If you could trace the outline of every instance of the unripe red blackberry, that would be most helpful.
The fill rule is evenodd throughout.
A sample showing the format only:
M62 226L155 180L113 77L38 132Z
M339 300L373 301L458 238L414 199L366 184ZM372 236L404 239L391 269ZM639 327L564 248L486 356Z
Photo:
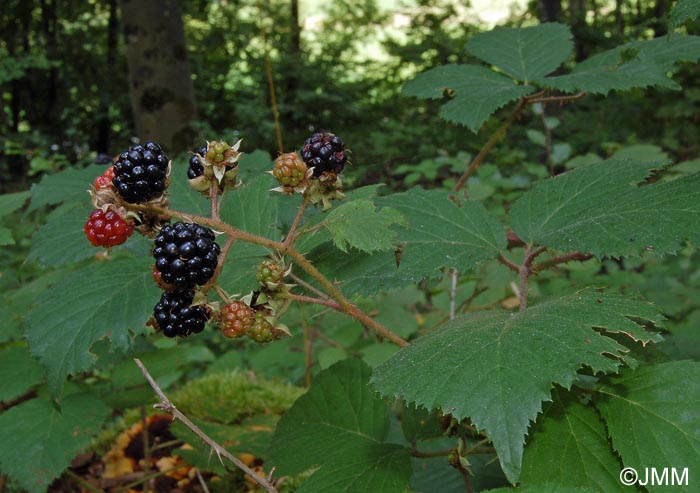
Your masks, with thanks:
M341 173L347 161L348 157L344 142L334 134L330 133L316 133L306 140L304 145L301 150L301 155L304 161L309 168L314 167L313 177L320 177L323 172Z
M255 317L255 311L242 301L234 301L225 305L220 312L220 318L221 330L224 336L230 338L237 338L246 335L253 324Z
M154 306L154 316L156 328L162 331L166 337L185 337L191 334L201 332L209 318L209 312L203 305L191 306L194 296L194 290L183 290L179 291L167 291L162 294L159 303Z
M248 332L250 338L259 343L265 343L280 339L284 333L271 325L266 319L264 311L256 311L254 321Z
M131 235L134 229L130 221L126 220L116 212L110 209L106 212L101 209L95 209L90 215L84 227L84 231L91 244L95 246L110 247L124 243Z
M284 275L284 267L276 262L271 260L266 260L258 264L256 275L257 280L265 287L268 283L274 284L278 284L282 282Z
M141 203L146 202L162 194L165 190L169 162L167 157L156 143L148 142L144 145L135 145L128 150L120 154L118 160L113 167L115 176L112 182L115 189L122 199L130 203Z
M100 190L112 186L112 181L114 178L114 169L112 165L105 170L103 174L95 178L94 183L93 181L93 186L95 190Z
M197 224L178 222L164 227L155 239L155 246L153 253L155 260L155 268L160 272L162 280L178 289L191 289L198 285L206 284L212 277L217 266L220 247L215 241L215 236L212 230Z
M280 155L274 162L273 175L282 186L293 188L299 186L306 178L308 167L295 152Z

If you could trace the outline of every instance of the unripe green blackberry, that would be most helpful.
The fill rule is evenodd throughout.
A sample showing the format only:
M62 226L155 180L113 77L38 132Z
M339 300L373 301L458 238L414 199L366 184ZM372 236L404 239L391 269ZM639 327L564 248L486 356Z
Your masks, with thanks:
M265 343L280 339L285 334L281 331L275 328L266 320L264 311L256 311L254 321L248 332L250 338L259 343Z
M271 260L266 260L258 264L256 275L257 280L265 287L268 283L273 284L278 284L282 282L284 275L284 267L280 264Z
M306 178L308 167L295 152L280 155L274 162L273 175L282 186L294 188L305 182Z
M234 301L225 305L220 312L220 320L221 330L224 336L230 338L237 338L246 335L253 324L255 317L255 311L242 301Z
M225 157L225 153L231 146L224 142L213 141L209 142L206 153L206 158L212 162L219 162L223 161Z

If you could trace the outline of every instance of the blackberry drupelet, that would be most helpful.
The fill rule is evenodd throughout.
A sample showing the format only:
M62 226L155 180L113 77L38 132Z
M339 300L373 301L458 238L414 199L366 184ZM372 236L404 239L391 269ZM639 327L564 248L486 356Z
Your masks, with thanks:
M334 134L330 133L316 133L306 140L304 145L301 150L301 155L307 166L314 168L313 177L319 177L325 172L339 173L343 170L348 158L344 142Z
M191 306L194 296L194 290L182 290L178 291L167 291L162 294L159 303L154 306L154 316L156 328L162 331L165 336L172 338L177 336L186 337L191 334L201 332L209 318L209 314L206 308L202 306Z
M202 165L199 160L199 157L204 158L207 152L207 145L203 146L192 155L189 161L189 167L187 173L188 179L192 179L196 178L204 173L204 169Z
M160 272L163 282L173 285L177 289L191 289L198 285L206 284L212 277L217 266L220 247L215 241L215 236L212 230L197 224L178 222L171 225L165 225L155 240L155 246L153 253L155 260L155 268Z
M169 160L157 143L150 141L143 145L135 145L127 151L121 153L117 161L114 165L114 177L112 181L114 187L117 192L127 203L141 203L146 202L162 194L165 190Z

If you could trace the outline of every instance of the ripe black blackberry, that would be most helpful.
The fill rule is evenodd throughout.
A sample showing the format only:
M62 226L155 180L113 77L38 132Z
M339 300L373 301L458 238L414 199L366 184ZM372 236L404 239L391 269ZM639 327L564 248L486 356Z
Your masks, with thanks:
M113 185L118 194L128 203L142 203L162 194L165 189L169 161L158 144L149 141L145 144L132 146L128 151L122 152L113 167L114 171Z
M211 279L217 266L220 247L215 241L215 236L212 230L197 224L179 222L163 227L155 240L155 246L153 253L155 260L155 268L159 271L164 282L172 285L177 289L191 289L198 285L203 285Z
M313 177L319 177L324 172L340 173L343 169L347 161L348 156L346 151L344 142L338 137L331 133L316 133L306 140L304 145L301 150L301 155L304 161L309 168L314 167Z
M204 169L202 165L199 160L200 156L203 159L207 152L207 146L205 145L196 151L191 157L189 161L189 167L187 173L188 179L192 179L196 178L204 173Z
M191 306L195 294L193 290L181 290L179 291L168 291L163 293L159 302L154 308L154 316L156 328L162 331L165 336L170 338L178 336L182 337L186 337L194 333L198 333L202 331L206 323L210 318L208 310L203 306Z

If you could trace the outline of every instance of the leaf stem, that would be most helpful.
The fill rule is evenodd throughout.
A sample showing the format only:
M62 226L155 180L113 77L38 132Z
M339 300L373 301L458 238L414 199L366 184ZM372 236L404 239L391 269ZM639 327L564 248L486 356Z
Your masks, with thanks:
M300 302L305 303L309 303L322 305L327 306L339 311L343 311L343 307L338 303L332 300L316 298L308 296L289 293L286 295L289 299Z
M527 98L529 104L538 103L542 103L559 102L561 103L576 100L583 98L587 94L584 92L580 92L573 95L557 95L559 96L533 97Z
M143 375L158 397L161 402L154 406L173 416L173 418L179 420L188 428L193 432L216 452L217 456L222 456L227 459L240 469L269 493L277 493L277 489L264 478L259 476L241 461L212 439L175 407L158 385L141 361L136 357L134 361L141 371Z
M356 319L366 326L392 342L402 347L408 346L408 342L361 311L349 302L333 283L331 282L320 272L300 253L291 246L286 252L295 262L313 278L340 304L343 312Z
M324 293L291 272L288 277L297 284L301 286L307 290L315 294L319 297L323 299L328 299L328 296Z
M302 218L305 211L309 203L308 195L304 192L303 199L297 213L294 219L287 235L283 243L285 248L291 246L296 239L296 231Z
M457 192L464 186L468 179L479 167L490 150L504 135L507 130L520 114L522 109L528 101L526 98L520 98L515 108L511 114L498 128L490 137L473 160L472 160L467 169L454 186L452 191Z
M572 261L585 261L593 258L593 255L589 253L574 252L572 253L566 254L548 259L540 263L533 265L532 272L537 272L548 269L560 264L565 263Z

